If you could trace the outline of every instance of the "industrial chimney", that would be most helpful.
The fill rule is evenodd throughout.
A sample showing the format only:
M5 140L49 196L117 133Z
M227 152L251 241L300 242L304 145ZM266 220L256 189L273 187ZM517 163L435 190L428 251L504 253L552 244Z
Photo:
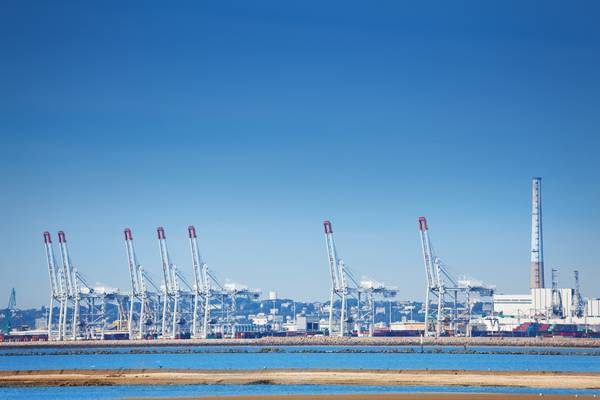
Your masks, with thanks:
M532 220L531 243L531 265L530 288L544 288L544 272L543 249L542 224L541 186L541 177L534 177L532 180Z

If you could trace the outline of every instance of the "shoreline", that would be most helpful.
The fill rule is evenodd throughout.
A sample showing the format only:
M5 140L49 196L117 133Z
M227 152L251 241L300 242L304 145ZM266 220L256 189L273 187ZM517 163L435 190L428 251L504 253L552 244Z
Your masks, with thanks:
M378 386L425 386L516 387L556 389L589 389L600 390L600 373L584 372L486 371L448 370L393 370L317 369L313 370L297 369L239 370L147 369L105 369L103 370L50 370L28 371L0 371L0 387L104 386L125 385L182 385L199 384L272 385L355 385Z
M313 336L311 337L266 337L258 339L187 339L171 340L167 339L149 340L135 339L131 340L57 341L15 342L0 342L0 349L31 348L50 348L54 347L71 348L94 347L168 347L191 346L328 346L421 346L421 337L337 337ZM523 347L561 347L584 348L600 348L600 338L532 337L438 337L423 338L423 346L500 346Z

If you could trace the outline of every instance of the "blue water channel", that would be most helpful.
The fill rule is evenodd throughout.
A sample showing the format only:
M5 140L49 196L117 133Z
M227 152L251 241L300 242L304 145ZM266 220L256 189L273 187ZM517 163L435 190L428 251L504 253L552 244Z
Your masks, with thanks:
M227 369L302 368L425 369L502 370L568 371L600 372L600 349L591 349L478 347L468 348L486 354L452 354L461 348L443 347L425 347L422 354L420 348L376 347L341 347L295 346L270 347L274 352L263 352L265 348L255 347L189 347L132 348L87 348L66 350L62 348L3 350L0 354L0 370L78 369L137 368ZM502 354L520 351L556 352L560 354ZM389 352L410 350L415 352ZM111 354L95 354L96 351ZM139 354L135 351L152 352ZM70 354L61 354L66 351Z
M476 370L528 370L600 372L600 349L564 348L469 347L477 354L456 354L466 349L459 347L423 347L423 354L420 347L364 346L274 346L270 347L236 346L179 346L173 347L58 348L30 349L0 349L0 370L80 369L149 368L213 369L314 368L361 369L453 369ZM446 392L481 392L567 394L594 394L600 396L600 391L511 388L432 387L291 385L177 385L171 386L50 387L46 388L0 388L0 399L110 399L130 397L175 397L268 394L276 395L293 394ZM511 353L525 352L538 354L506 354Z
M600 391L586 390L539 389L517 388L477 387L410 386L397 387L389 386L336 386L314 385L180 385L178 386L116 386L94 387L61 387L39 388L0 388L0 398L4 400L22 400L26 399L49 400L64 400L119 399L138 397L150 397L154 398L171 397L229 396L236 395L280 395L303 394L317 395L321 394L402 393L451 393L456 392L467 393L517 393L581 395L596 395L600 397Z

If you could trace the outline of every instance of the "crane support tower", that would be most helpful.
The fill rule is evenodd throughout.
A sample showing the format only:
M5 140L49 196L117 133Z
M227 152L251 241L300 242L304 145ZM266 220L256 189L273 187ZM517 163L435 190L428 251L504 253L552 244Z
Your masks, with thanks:
M532 216L531 239L531 265L530 288L545 288L544 279L544 268L543 245L542 218L541 177L534 177L532 180Z

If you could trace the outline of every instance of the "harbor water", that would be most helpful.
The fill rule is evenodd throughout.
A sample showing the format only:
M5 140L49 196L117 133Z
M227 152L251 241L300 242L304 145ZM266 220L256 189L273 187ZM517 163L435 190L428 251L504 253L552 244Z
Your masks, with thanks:
M489 370L508 371L524 370L535 371L559 371L600 372L600 349L481 347L466 348L458 347L426 347L358 346L275 346L271 347L180 346L176 347L55 348L31 349L1 349L0 354L0 370L159 368L195 369L272 369L276 368L365 369L423 370L430 369ZM600 392L588 390L571 390L481 387L432 387L293 385L262 385L211 385L127 386L13 388L0 388L0 398L8 400L37 399L107 399L131 397L189 397L194 396L270 394L274 395L295 394L443 392L493 392L577 394L595 394L600 396Z

